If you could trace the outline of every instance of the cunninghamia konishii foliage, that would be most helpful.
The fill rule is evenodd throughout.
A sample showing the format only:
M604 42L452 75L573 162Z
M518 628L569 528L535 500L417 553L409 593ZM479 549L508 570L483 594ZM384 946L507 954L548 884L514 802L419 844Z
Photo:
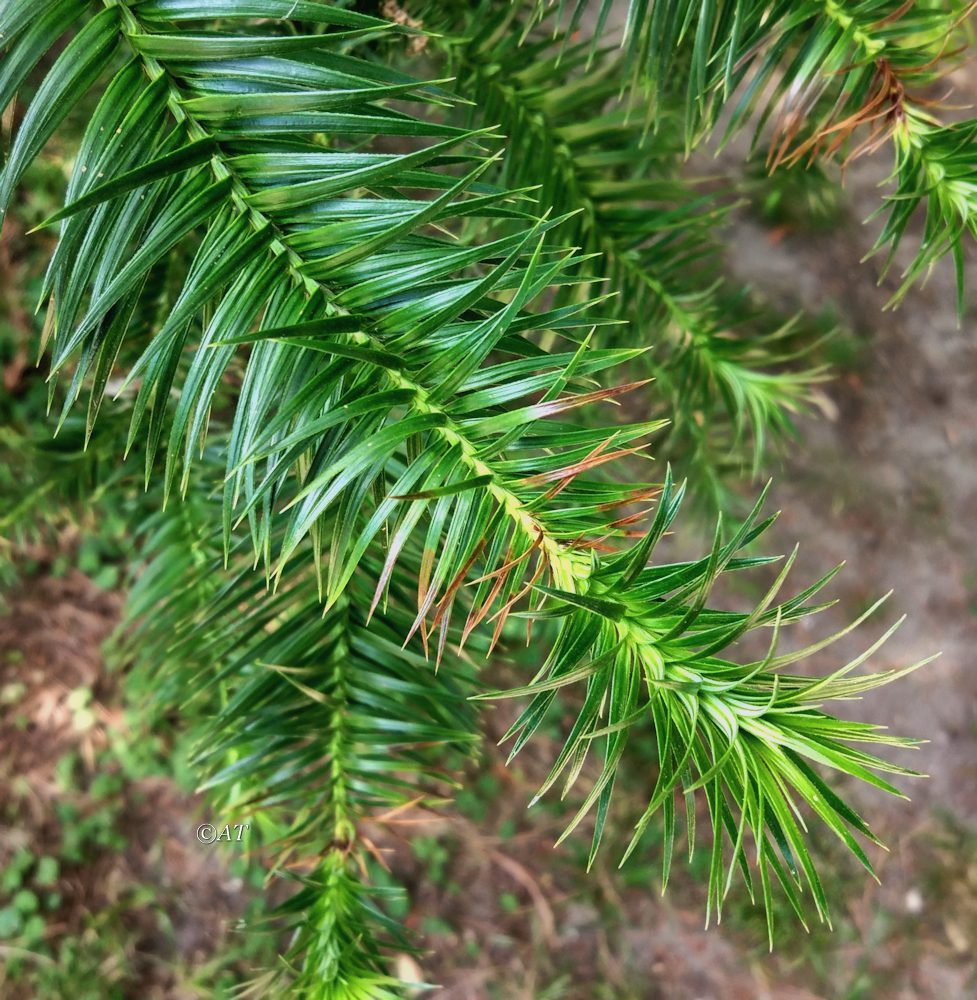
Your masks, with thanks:
M502 160L501 180L511 187L531 189L541 209L565 212L566 221L548 234L552 242L577 244L591 255L585 269L612 293L599 308L623 324L609 328L605 338L635 343L635 335L653 348L640 359L656 383L643 395L672 422L661 450L694 473L698 493L720 488L719 466L739 460L744 449L754 472L759 468L767 441L792 433L791 415L809 407L812 384L824 376L819 366L797 369L796 361L813 346L793 344L794 321L767 321L740 291L732 292L721 281L723 248L714 236L736 202L699 189L683 175L685 145L680 116L666 103L651 117L656 104L649 88L637 88L631 102L644 110L616 100L627 66L616 48L594 52L586 40L571 46L545 22L529 31L519 6L484 3L467 12L461 7L432 6L437 45L445 47L460 89L477 99L469 118L496 121L513 144L533 154ZM520 48L503 44L514 33L527 36ZM592 286L564 290L563 297L586 295Z
M675 518L684 489L671 482L623 482L611 476L663 423L614 418L607 404L647 383L621 381L646 345L608 327L595 277L647 289L652 315L692 310L714 361L736 367L724 389L760 435L803 390L786 378L769 408L735 396L752 359L715 356L709 300L677 287L662 254L682 260L711 211L681 195L674 219L644 226L633 205L656 200L676 175L673 152L664 171L641 141L660 125L655 105L640 125L612 103L633 70L658 95L673 63L685 62L684 142L697 140L732 101L732 127L779 107L772 160L839 151L859 123L896 142L898 187L880 243L897 245L915 205L926 202L927 237L907 277L914 278L973 227L970 125L943 129L905 95L907 83L926 76L958 14L938 4L632 4L623 58L540 47L523 10L526 69L512 111L464 81L418 81L379 57L401 30L378 18L316 0L4 0L0 102L6 108L32 78L41 80L14 131L0 179L0 212L5 213L29 164L86 92L99 94L80 145L43 291L53 386L63 386L62 421L87 397L86 434L91 435L112 379L146 483L166 506L153 520L130 606L139 673L156 703L177 706L199 729L204 783L225 807L253 817L280 866L301 873L302 886L282 910L295 935L281 967L258 985L325 998L396 995L385 958L404 943L371 882L372 828L396 811L447 791L476 731L473 696L528 699L510 735L517 753L566 694L579 711L543 788L586 786L570 830L589 817L595 853L604 836L616 776L636 726L655 732L660 769L628 854L652 821L665 828L664 875L672 862L677 795L704 797L710 822L709 908L717 913L737 873L768 908L775 882L801 915L807 892L822 919L828 908L804 835L804 814L820 819L870 871L857 837L871 831L820 773L826 769L896 792L878 773L909 773L857 745L907 746L874 726L832 718L821 706L892 680L900 672L852 673L878 646L824 678L792 675L783 668L834 641L833 635L793 654L778 651L780 630L826 606L813 601L833 574L782 600L790 558L750 614L712 609L709 596L721 576L775 562L745 551L772 521L756 510L698 561L661 563L656 548ZM525 687L485 694L472 675L491 649L503 650L523 618L549 651ZM759 628L767 631L766 655L736 659L739 640ZM519 119L542 111L555 115L532 144ZM493 127L501 118L511 139L500 162ZM490 109L468 119L457 93ZM570 81L541 98L547 72ZM583 5L563 11L574 29Z
M933 115L926 89L946 71L946 59L967 46L966 20L975 6L968 0L802 0L737 0L718 4L679 0L640 0L628 4L621 53L633 81L642 81L658 94L668 93L676 75L684 82L683 114L687 147L693 145L721 121L725 140L751 123L768 145L770 166L795 163L824 154L858 155L892 142L896 190L885 199L886 221L875 251L887 249L886 268L905 233L918 206L925 205L926 227L894 302L941 257L951 254L956 262L961 313L963 236L977 234L977 204L971 187L975 120L947 126ZM614 5L613 0L550 3L534 0L537 20L553 7L568 39L580 26L585 13L595 13L598 25L591 47L595 52Z
M313 574L297 574L268 597L261 575L254 572L249 543L243 538L230 553L230 566L223 573L220 531L214 532L214 502L191 494L186 502L154 516L146 526L148 564L131 594L130 611L139 624L126 642L134 648L166 650L165 662L141 656L133 688L158 709L177 705L200 733L197 765L223 816L247 818L275 853L277 867L298 872L299 890L278 912L294 933L285 961L300 970L293 986L302 995L376 996L396 983L384 970L381 947L410 947L402 931L383 914L383 901L392 889L364 886L360 869L377 853L361 824L366 817L377 823L427 796L443 797L457 786L454 774L475 740L471 670L463 659L436 675L416 644L404 649L402 641L410 626L411 577L397 571L387 607L367 621L371 593L364 573L324 615ZM273 991L277 976L273 971L255 984ZM379 574L382 564L373 552L369 572Z

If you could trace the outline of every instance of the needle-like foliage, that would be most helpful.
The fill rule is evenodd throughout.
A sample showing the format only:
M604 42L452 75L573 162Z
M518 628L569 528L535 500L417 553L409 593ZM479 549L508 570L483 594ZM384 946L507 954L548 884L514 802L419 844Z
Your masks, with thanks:
M897 789L872 772L913 773L848 745L851 741L908 747L912 742L888 736L877 726L834 719L820 709L825 700L852 698L907 671L886 671L863 677L848 676L894 631L896 625L863 654L824 678L793 675L782 670L846 635L879 606L837 634L786 654L777 651L781 628L827 607L810 601L835 574L834 570L789 600L777 600L795 557L788 559L760 601L748 614L710 609L708 597L722 575L778 561L737 555L774 520L758 520L761 503L727 540L718 528L712 553L696 562L645 565L677 512L682 494L666 479L652 529L633 549L594 567L586 594L544 588L553 602L537 614L563 620L558 640L533 682L517 691L500 692L494 697L531 696L531 700L510 731L516 753L539 727L558 692L574 684L583 689L579 714L539 795L562 779L564 794L577 782L591 749L600 747L600 771L563 836L568 835L592 809L595 814L591 862L601 842L615 778L633 729L653 719L658 751L658 779L621 863L634 851L652 819L660 812L664 830L663 884L667 884L675 835L674 795L680 791L686 797L690 854L695 845L693 792L700 789L707 803L710 826L709 906L718 915L738 867L752 895L755 889L746 856L752 844L773 946L771 881L779 882L802 922L805 918L800 889L806 885L820 919L828 919L827 903L805 840L801 803L828 827L874 876L871 864L852 833L875 840L863 819L828 787L811 766L813 762L898 795ZM733 662L724 656L750 633L765 627L771 634L766 651L753 661Z
M472 700L485 695L474 669L531 631L540 670L509 695L529 699L511 734L516 751L535 735L554 702L572 703L578 715L543 787L584 788L572 829L592 813L594 851L605 836L615 778L636 726L655 734L658 772L630 849L660 815L670 867L679 792L692 828L698 792L711 820L709 906L717 912L737 870L768 907L777 882L797 911L828 912L803 830L817 817L871 870L856 835L872 839L865 822L820 773L825 769L895 792L877 773L906 771L854 745L905 746L872 725L837 720L822 706L892 680L900 671L854 676L863 656L820 679L782 669L839 638L781 653L780 631L822 607L811 602L833 574L782 600L789 559L749 613L710 607L712 588L725 574L774 562L745 550L769 524L759 509L697 561L661 563L658 548L676 515L683 489L645 474L649 436L664 427L652 384L632 374L657 326L671 339L659 372L677 424L714 419L718 398L737 437L748 424L757 448L804 397L804 376L767 373L780 354L771 336L728 336L715 289L683 281L719 211L678 184L678 146L656 147L656 105L639 124L615 94L629 86L624 67L657 67L660 19L686 11L669 44L693 38L690 136L713 121L719 94L759 65L770 80L806 43L796 16L767 6L633 5L624 60L534 39L530 3L518 19L528 30L491 35L497 45L527 42L511 85L486 82L487 50L468 42L457 81L415 79L391 55L414 29L321 0L6 1L0 9L0 106L28 93L0 173L0 213L6 214L26 169L71 110L94 94L63 207L46 224L60 230L42 290L52 391L64 424L84 405L84 439L97 435L107 409L128 419L127 444L160 511L145 529L144 562L130 597L131 653L151 705L176 709L198 735L200 780L229 815L252 817L272 866L302 881L280 913L294 933L281 965L255 987L325 998L398 995L386 961L404 942L371 875L384 858L374 832L412 806L448 795L478 727ZM972 183L966 155L907 113L900 167L932 185L927 258L959 245L957 194ZM616 333L600 277L632 291L645 322ZM929 51L939 10L897 43ZM898 243L913 196L897 201L883 242ZM765 652L748 652L749 634L766 629ZM848 21L842 48L866 44ZM831 60L833 85L848 78Z
M672 421L662 450L684 469L691 470L701 492L713 484L719 467L740 464L758 472L769 440L780 441L794 431L791 416L809 407L812 386L823 374L819 366L796 364L813 345L793 343L793 321L772 321L750 304L749 297L729 290L721 278L723 249L715 235L736 203L684 178L684 143L680 118L669 105L651 117L655 104L650 89L637 90L630 105L617 99L626 60L613 48L594 53L585 41L571 46L544 23L529 29L516 5L484 3L464 17L439 16L437 44L445 47L461 88L478 98L469 120L484 115L497 122L514 143L532 154L503 160L499 173L505 185L532 190L541 210L560 210L567 218L548 238L581 246L590 256L583 266L599 285L563 291L566 297L596 291L607 296L599 311L621 322L603 330L600 343L633 342L636 334L651 348L641 361L656 383L644 395ZM513 33L527 36L519 48L502 44Z
M969 0L803 0L733 0L727 3L701 3L690 0L638 0L627 5L621 51L631 82L640 81L664 104L680 90L686 146L691 148L720 122L724 141L747 126L754 129L754 142L765 142L769 168L838 155L848 159L891 143L894 154L893 181L897 191L886 199L887 222L875 250L888 249L887 266L917 208L924 205L928 224L892 302L898 302L937 260L949 253L957 260L961 315L963 310L962 257L963 235L976 233L974 194L961 180L972 160L973 123L947 124L934 114L933 90L955 55L967 45L966 22L974 6ZM535 19L544 21L554 9L565 38L576 37L585 21L596 24L589 47L594 56L604 43L603 30L614 21L614 0L595 3L535 0Z
M130 614L138 624L125 639L140 667L131 684L154 714L178 706L183 718L194 719L201 784L227 822L249 822L274 857L276 871L298 882L298 890L278 912L293 935L282 966L255 985L279 992L286 983L300 996L377 996L396 983L384 969L383 947L410 947L402 931L383 914L383 901L394 890L363 885L362 869L384 862L365 824L376 826L421 803L440 799L457 787L454 775L475 740L471 670L460 659L438 676L416 643L403 649L403 637L410 626L408 580L397 578L388 609L365 622L370 595L361 578L324 615L312 572L298 573L272 597L264 597L264 581L253 570L246 538L236 545L223 574L218 502L195 499L154 516L146 526L146 564L130 598ZM138 653L150 647L160 653L150 659Z

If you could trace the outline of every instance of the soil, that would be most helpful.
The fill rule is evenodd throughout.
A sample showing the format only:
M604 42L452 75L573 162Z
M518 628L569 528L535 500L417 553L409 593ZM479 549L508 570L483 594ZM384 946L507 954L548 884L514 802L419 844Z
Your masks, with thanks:
M175 1000L192 996L178 987L175 965L198 966L228 946L232 921L242 914L247 898L241 879L230 876L210 850L202 849L193 835L202 804L165 776L117 777L107 796L96 794L92 779L119 771L115 763L106 768L103 755L110 742L128 736L118 678L107 670L101 646L118 623L122 596L102 590L75 569L58 578L41 574L24 580L6 598L6 612L0 619L0 690L5 694L0 714L0 872L6 869L17 851L27 849L35 857L65 858L64 807L71 806L76 825L96 814L105 818L97 839L86 841L81 861L62 860L54 890L62 902L46 916L48 945L72 936L85 942L93 932L93 918L111 913L121 953L102 971L104 995ZM17 1000L34 994L0 970L0 997ZM72 692L91 691L87 706L72 701ZM62 764L65 760L74 761L67 788ZM136 888L152 886L150 897L135 895ZM81 982L78 987L90 990L95 983Z

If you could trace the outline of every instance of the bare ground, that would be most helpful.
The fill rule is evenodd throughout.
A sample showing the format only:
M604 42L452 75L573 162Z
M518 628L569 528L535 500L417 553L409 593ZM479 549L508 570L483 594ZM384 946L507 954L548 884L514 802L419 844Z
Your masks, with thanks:
M0 620L0 872L8 870L19 851L35 858L60 858L57 878L49 887L61 900L46 915L45 939L57 955L57 943L70 938L106 960L98 966L80 963L79 997L187 998L205 995L187 989L182 971L199 967L229 945L232 921L242 913L247 896L240 878L229 876L213 851L200 846L193 835L201 804L164 776L126 777L115 760L107 765L105 753L111 742L129 737L117 680L106 668L100 647L118 622L121 595L102 590L74 569L61 578L43 574L25 580L7 597L7 612ZM54 995L37 993L6 965L14 959L43 963L51 960L0 948L0 998L54 1000ZM100 953L98 938L111 933L112 946ZM95 778L114 779L100 791ZM90 700L78 701L77 691L90 691ZM73 860L72 837L81 853Z

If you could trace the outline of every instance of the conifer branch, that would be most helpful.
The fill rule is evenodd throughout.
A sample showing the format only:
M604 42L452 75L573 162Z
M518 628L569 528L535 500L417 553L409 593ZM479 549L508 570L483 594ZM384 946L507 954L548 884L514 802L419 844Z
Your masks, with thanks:
M441 81L418 81L373 57L398 30L374 16L316 0L132 0L91 7L75 0L3 7L0 106L7 107L50 51L57 51L26 109L0 173L0 215L5 214L26 169L84 92L104 80L71 176L41 301L50 309L52 386L63 388L65 428L86 392L85 442L115 413L129 417L124 450L136 453L159 514L150 522L145 565L130 595L131 649L143 690L200 734L197 767L215 802L256 820L274 867L306 873L282 915L295 929L282 974L295 994L333 998L395 994L386 960L404 942L369 874L377 856L366 830L390 810L449 791L476 731L474 665L509 645L514 618L535 621L542 663L535 679L503 695L530 699L511 735L518 753L567 687L581 688L580 710L544 787L587 785L572 829L594 810L594 852L604 836L614 783L636 725L655 732L659 774L633 842L660 813L671 864L676 794L705 796L712 823L709 904L717 913L736 869L769 909L774 881L798 911L808 890L821 919L828 910L797 814L810 809L870 868L855 834L872 839L869 828L814 769L817 765L895 792L876 772L909 773L849 744L906 745L869 725L835 720L820 705L896 679L900 670L855 677L862 656L820 680L782 670L839 635L792 654L777 652L781 629L824 606L811 602L831 574L789 599L778 599L791 559L750 613L708 606L720 575L773 563L744 551L771 522L756 511L698 561L660 564L656 549L675 518L683 491L672 482L626 481L620 463L634 458L662 420L610 419L609 404L646 383L618 377L645 348L593 346L594 249L627 274L681 333L670 357L694 371L759 442L803 394L803 376L764 376L769 341L726 342L714 309L657 269L656 254L701 244L701 206L685 203L672 224L635 225L654 190L630 169L655 167L628 118L596 108L623 80L619 63L596 60L582 97L559 87L542 100L557 116L532 125L545 156L496 171L490 130L445 122L457 99ZM811 10L746 20L735 40L715 21L688 63L696 120L708 121L719 89L744 80L740 46L762 73L781 68ZM947 219L970 189L969 159L907 110L899 177L930 186L935 246ZM872 48L860 26L878 2L810 37ZM770 630L769 652L760 659L731 651L755 629ZM120 371L126 384L115 407L103 403L109 381ZM897 243L906 222L896 207L883 242ZM565 246L572 225L587 238L583 254ZM629 48L650 54L634 21ZM679 408L702 405L674 383ZM568 48L568 66L587 57ZM751 836L758 863L745 861Z

